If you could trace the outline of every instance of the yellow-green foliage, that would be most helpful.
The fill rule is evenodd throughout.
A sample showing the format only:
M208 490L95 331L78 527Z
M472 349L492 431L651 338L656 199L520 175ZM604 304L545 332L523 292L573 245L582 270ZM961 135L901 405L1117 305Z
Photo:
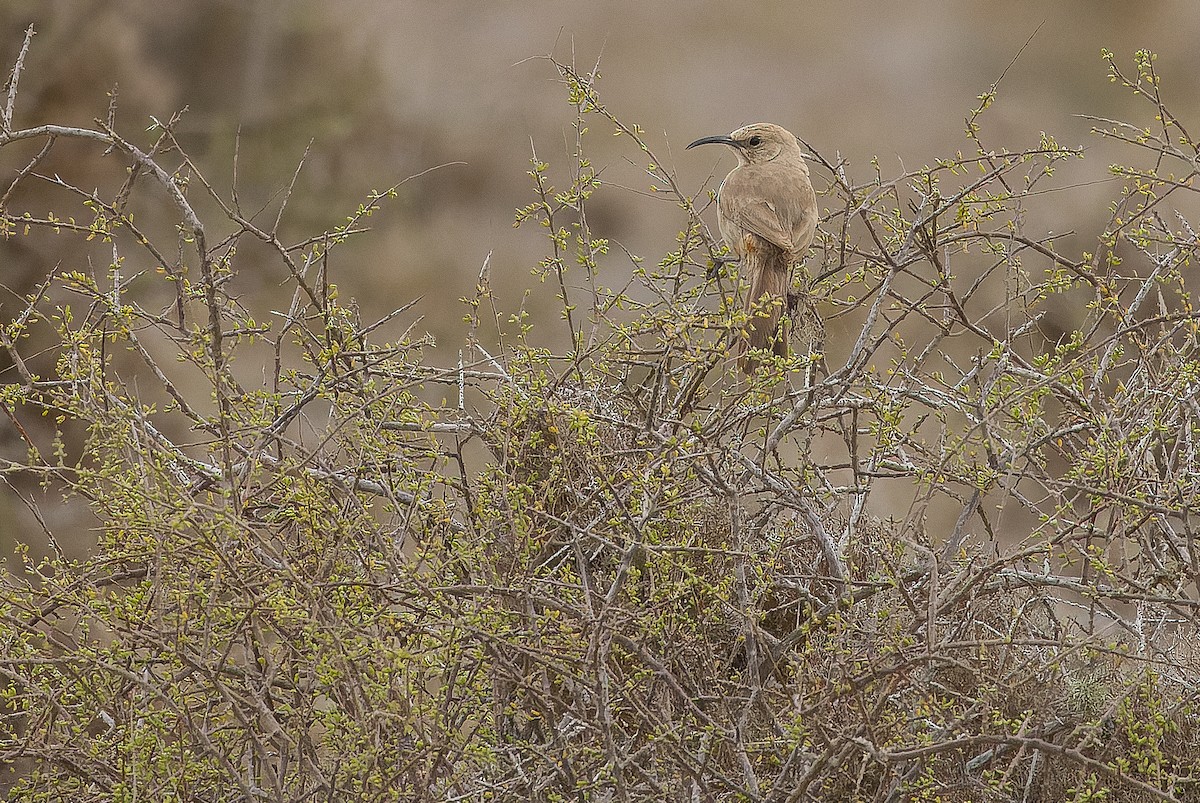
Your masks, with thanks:
M515 222L545 229L547 257L531 269L531 293L557 297L555 321L498 306L485 268L466 306L461 359L445 361L418 332L419 303L370 323L337 291L335 253L395 192L374 190L338 230L292 243L236 213L162 125L152 133L174 156L161 160L108 129L22 129L4 118L0 152L51 136L79 140L143 173L134 190L170 222L135 222L120 193L106 199L62 184L61 212L0 209L0 236L61 240L64 263L5 313L3 406L23 451L0 468L14 488L62 503L93 536L83 554L59 548L60 520L50 515L0 581L0 783L7 801L460 800L1198 800L1196 557L1191 535L1200 499L1197 321L1188 290L1197 243L1181 193L1196 176L1196 147L1164 105L1152 56L1139 53L1132 78L1107 54L1113 80L1149 99L1153 122L1101 131L1136 146L1104 228L1075 254L1026 211L1055 183L1055 166L1082 155L1047 135L1011 151L982 144L995 86L969 114L964 152L896 177L811 155L824 210L819 244L793 282L793 351L745 379L735 369L738 274L705 224L709 195L682 187L642 128L624 123L600 101L594 76L554 62L575 111L576 151L565 167L533 157L533 195ZM666 232L660 260L627 253L589 223L588 204L608 192L631 204L652 202L604 182L587 154L593 130L620 134L656 196L678 205L679 236ZM249 313L237 244L253 240L272 250L283 283L264 322Z

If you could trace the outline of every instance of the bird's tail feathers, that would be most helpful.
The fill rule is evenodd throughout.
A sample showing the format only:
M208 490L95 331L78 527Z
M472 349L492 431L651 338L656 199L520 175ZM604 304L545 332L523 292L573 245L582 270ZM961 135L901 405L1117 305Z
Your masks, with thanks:
M769 246L746 252L742 261L743 274L750 279L750 289L746 299L746 310L748 317L742 339L741 367L748 374L753 374L759 362L748 354L753 349L769 350L778 356L784 357L788 355L787 333L779 325L786 306L790 280L790 264L784 250Z

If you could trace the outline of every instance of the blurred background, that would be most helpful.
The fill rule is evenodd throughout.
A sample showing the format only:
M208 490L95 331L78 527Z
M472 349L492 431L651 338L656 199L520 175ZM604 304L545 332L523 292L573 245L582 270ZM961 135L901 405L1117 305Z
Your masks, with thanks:
M334 254L333 277L370 321L424 294L420 326L438 338L434 359L449 364L463 337L461 296L470 294L486 255L501 309L515 310L545 247L540 227L512 228L514 209L533 200L527 169L532 147L553 168L566 169L573 147L572 110L546 53L589 70L599 61L601 98L621 119L642 126L649 142L690 193L734 164L720 149L683 152L693 139L764 119L785 125L826 156L843 155L861 182L871 175L874 156L885 178L967 148L963 119L1033 35L1032 41L1003 79L996 104L983 117L983 142L1015 149L1034 146L1043 130L1065 145L1086 145L1089 157L1061 168L1060 184L1088 184L1069 204L1049 207L1046 228L1084 233L1077 250L1089 249L1119 187L1107 175L1111 146L1088 133L1093 124L1075 115L1146 118L1132 93L1110 87L1099 51L1106 46L1132 71L1132 52L1141 47L1156 51L1165 95L1176 114L1200 129L1200 5L1182 0L1149 5L1097 0L1059 2L749 3L442 2L274 0L41 0L0 5L0 62L6 75L30 23L37 31L21 83L14 122L21 127L47 122L87 125L106 112L108 90L120 87L116 129L143 146L153 141L148 122L189 107L178 129L193 158L223 192L231 185L235 136L240 129L239 191L245 209L271 203L312 142L283 230L297 240L340 224L368 194L442 162L463 161L414 180L369 223L375 231ZM676 205L631 193L600 193L588 214L596 231L653 262L674 245L682 217ZM0 240L0 316L59 262L54 237ZM626 142L596 121L588 145L604 179L645 191L648 184ZM64 146L53 168L80 187L104 186L94 153L81 151L77 164ZM259 305L269 310L284 276L273 262L261 276ZM614 249L603 280L619 287L630 263ZM536 323L558 317L546 291L531 302ZM0 177L24 167L27 153L0 151ZM24 208L40 210L37 185L28 184L21 199ZM17 514L12 499L0 503L0 519Z
M532 57L551 53L586 70L600 59L602 98L619 117L642 126L658 155L678 172L685 189L696 189L714 168L721 176L733 163L721 150L682 152L686 142L761 119L783 123L827 156L842 153L864 179L876 155L886 177L968 146L962 134L964 117L1037 29L1037 34L999 86L999 100L984 118L984 141L1013 148L1033 146L1044 129L1066 144L1103 148L1077 113L1121 118L1136 102L1131 93L1109 88L1099 50L1106 46L1128 64L1136 48L1153 48L1172 109L1183 116L1200 101L1200 5L1181 1L1148 5L1088 0L1053 3L803 3L518 3L262 0L202 0L165 4L151 0L41 0L0 6L0 60L7 72L29 23L37 27L15 114L19 123L70 122L85 125L104 114L107 90L119 86L118 127L135 140L153 117L166 118L186 105L182 140L218 187L230 185L234 134L241 127L240 192L247 208L267 201L286 183L310 140L313 144L286 222L298 238L341 223L371 188L383 188L438 163L464 161L407 184L400 199L370 221L376 232L343 253L336 277L370 317L426 293L426 325L441 341L457 343L461 336L458 297L470 292L484 257L492 251L492 280L516 303L543 246L539 229L512 231L513 210L533 199L526 171L532 145L554 168L568 165L573 111L550 63ZM592 223L635 253L655 259L673 243L680 215L672 204L601 194ZM643 189L649 182L625 167L630 148L597 124L588 143L600 168ZM21 273L36 281L50 267L19 240L0 244L7 283ZM1061 229L1084 229L1101 210L1062 209ZM1109 160L1089 153L1075 180L1103 180ZM0 155L0 173L18 168ZM1114 188L1100 186L1096 196L1106 200ZM438 315L438 298L454 307Z

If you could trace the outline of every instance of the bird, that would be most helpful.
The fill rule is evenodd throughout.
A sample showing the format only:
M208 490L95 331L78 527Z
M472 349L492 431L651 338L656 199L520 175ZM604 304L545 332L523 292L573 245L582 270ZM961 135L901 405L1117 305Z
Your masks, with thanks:
M746 374L753 375L759 363L750 353L755 349L769 350L785 358L788 353L787 334L781 330L780 321L787 302L792 266L802 260L814 237L818 216L817 202L797 137L783 127L769 123L754 123L740 128L727 135L703 137L689 144L686 150L705 144L724 144L733 150L739 162L724 179L717 193L717 216L720 233L740 265L740 272L750 285L745 301L748 321L742 334L740 365Z

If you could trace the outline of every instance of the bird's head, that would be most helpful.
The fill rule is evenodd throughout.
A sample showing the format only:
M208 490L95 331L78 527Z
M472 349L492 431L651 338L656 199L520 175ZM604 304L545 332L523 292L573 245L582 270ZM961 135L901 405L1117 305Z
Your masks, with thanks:
M698 139L687 146L688 149L704 144L718 143L730 146L737 156L740 164L759 164L769 162L783 155L800 160L802 156L798 142L794 135L780 126L769 123L755 123L738 129L728 135L711 136Z

